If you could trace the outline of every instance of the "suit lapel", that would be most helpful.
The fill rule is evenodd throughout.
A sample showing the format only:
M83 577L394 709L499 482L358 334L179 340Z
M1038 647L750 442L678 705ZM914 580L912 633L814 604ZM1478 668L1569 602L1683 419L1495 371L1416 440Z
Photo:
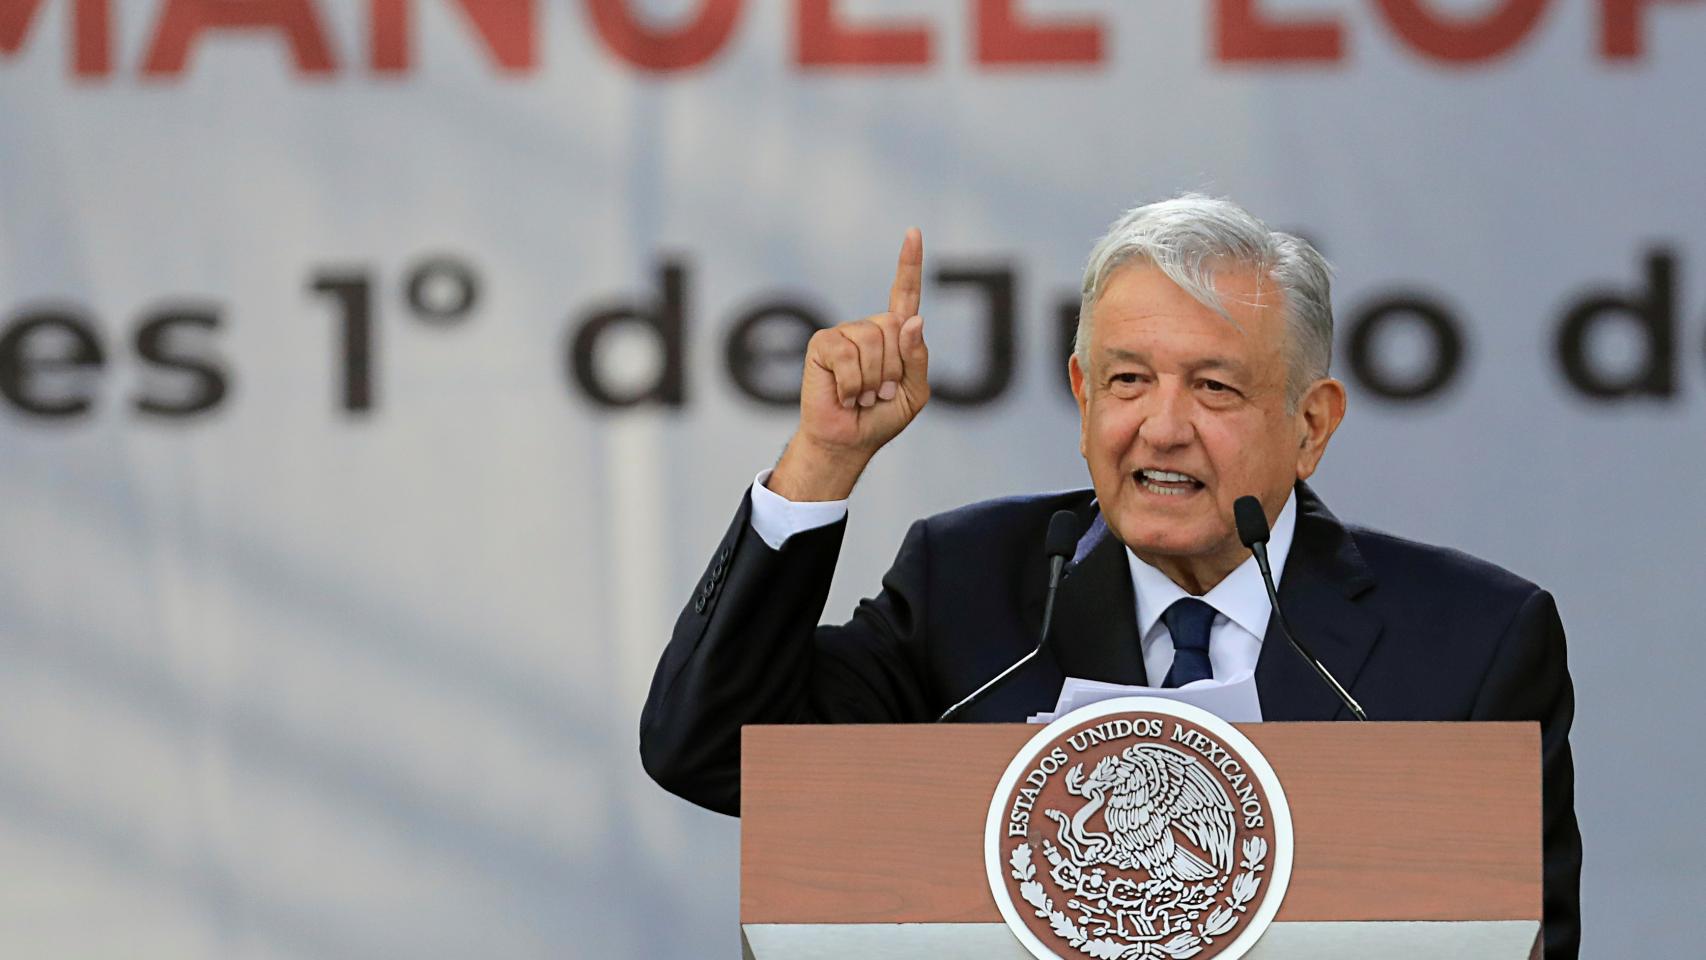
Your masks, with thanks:
M1348 532L1305 483L1297 484L1298 522L1279 591L1280 601L1295 633L1353 694L1355 681L1382 632L1382 622L1355 600L1376 584ZM1049 646L1061 675L1126 684L1148 683L1136 626L1136 604L1125 547L1108 529L1093 504L1088 507L1091 522L1059 587ZM1349 712L1279 632L1276 618L1271 618L1257 664L1256 678L1264 719L1275 721L1349 719ZM1033 624L1041 623L1042 578L1026 578L1037 581L1024 602ZM1059 679L1050 679L1053 690L1058 691Z
M1135 597L1124 546L1108 529L1098 513L1081 541L1072 564L1067 569L1057 593L1055 616L1049 645L1063 675L1123 684L1147 683L1135 623Z
M1381 621L1355 601L1357 597L1374 587L1374 580L1348 532L1304 483L1297 484L1298 512L1296 530L1279 589L1280 603L1295 634L1354 696L1354 682L1383 631ZM1271 617L1258 660L1256 678L1264 719L1273 721L1347 719L1351 714L1280 633L1277 617Z

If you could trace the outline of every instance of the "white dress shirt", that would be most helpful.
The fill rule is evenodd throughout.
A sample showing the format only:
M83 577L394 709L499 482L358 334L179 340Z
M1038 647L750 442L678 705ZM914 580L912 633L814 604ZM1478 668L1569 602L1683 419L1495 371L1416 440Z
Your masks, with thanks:
M1272 609L1254 557L1250 557L1200 599L1218 611L1210 630L1210 659L1214 676L1189 685L1193 687L1217 686L1254 673ZM1171 667L1175 652L1170 632L1160 616L1173 602L1191 595L1157 569L1126 550L1136 601L1136 624L1149 685L1160 687ZM847 514L847 500L793 503L764 486L771 472L767 469L756 476L751 490L751 526L772 549L780 549L791 536L839 521ZM1281 580L1295 530L1296 494L1289 496L1271 531L1268 552L1276 587Z
M1215 586L1199 598L1218 612L1211 626L1209 654L1214 677L1187 685L1193 688L1214 686L1241 679L1255 671L1272 608L1254 556L1248 558ZM1173 640L1161 614L1177 600L1192 596L1157 569L1126 550L1136 598L1137 624L1149 686L1161 687L1174 659ZM1294 493L1288 499L1272 528L1268 545L1269 564L1278 588L1295 531L1296 502Z
M847 514L847 501L799 502L790 501L768 489L765 485L772 471L767 468L755 477L751 491L751 526L771 549L780 550L785 542L796 534L837 522Z

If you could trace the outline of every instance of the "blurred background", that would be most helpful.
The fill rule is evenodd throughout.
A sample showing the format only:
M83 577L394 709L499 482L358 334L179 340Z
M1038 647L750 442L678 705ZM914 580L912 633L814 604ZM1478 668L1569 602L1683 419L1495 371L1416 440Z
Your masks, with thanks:
M1273 224L1311 236L1337 266L1337 358L1352 406L1315 485L1340 517L1486 556L1555 592L1571 639L1587 956L1698 954L1702 705L1706 439L1706 7L1636 0L988 0L0 0L0 881L0 955L205 958L725 956L737 953L737 822L692 808L651 785L636 759L638 710L674 618L755 472L771 464L792 430L799 358L809 329L881 310L904 228L923 228L936 401L861 483L826 619L842 620L877 581L912 519L982 497L1087 484L1063 368L1080 267L1092 241L1126 207L1191 189L1230 196Z

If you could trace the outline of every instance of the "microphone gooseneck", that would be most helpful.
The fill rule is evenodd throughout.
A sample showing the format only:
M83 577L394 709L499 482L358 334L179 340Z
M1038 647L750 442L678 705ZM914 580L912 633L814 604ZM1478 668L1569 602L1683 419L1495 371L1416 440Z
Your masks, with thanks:
M1066 561L1072 556L1079 536L1079 523L1075 514L1068 510L1059 510L1051 516L1045 539L1045 552L1049 562L1049 576L1039 641L1033 650L942 713L937 722L947 722L983 698L1003 681L1037 656L1045 647L1052 618L1056 593Z
M1235 525L1241 541L1255 556L1273 611L1281 632L1294 650L1306 661L1359 721L1367 721L1366 713L1360 705L1311 651L1298 640L1291 630L1280 605L1276 587L1272 576L1266 547L1270 530L1259 500L1253 496L1243 496L1234 503Z

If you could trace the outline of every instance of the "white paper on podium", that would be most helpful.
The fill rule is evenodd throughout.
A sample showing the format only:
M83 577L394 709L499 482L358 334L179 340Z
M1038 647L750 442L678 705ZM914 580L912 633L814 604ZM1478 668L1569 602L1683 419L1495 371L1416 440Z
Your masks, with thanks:
M1205 710L1230 723L1260 722L1262 717L1253 671L1246 671L1227 681L1199 680L1178 688L1161 688L1137 685L1124 685L1071 677L1066 678L1053 712L1034 715L1027 720L1032 723L1047 723L1078 708L1114 698L1130 696L1149 696L1185 703Z

